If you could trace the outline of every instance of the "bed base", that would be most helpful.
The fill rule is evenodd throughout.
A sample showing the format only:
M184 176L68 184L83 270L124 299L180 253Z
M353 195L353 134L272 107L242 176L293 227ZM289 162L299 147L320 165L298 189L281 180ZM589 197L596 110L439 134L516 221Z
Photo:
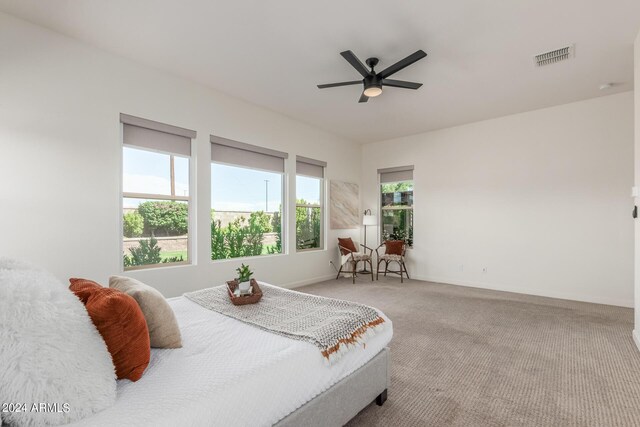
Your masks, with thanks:
M389 348L384 348L366 364L302 406L274 425L278 427L309 426L342 426L355 416L363 409L374 401L381 407L387 399L387 390L390 384L390 355Z

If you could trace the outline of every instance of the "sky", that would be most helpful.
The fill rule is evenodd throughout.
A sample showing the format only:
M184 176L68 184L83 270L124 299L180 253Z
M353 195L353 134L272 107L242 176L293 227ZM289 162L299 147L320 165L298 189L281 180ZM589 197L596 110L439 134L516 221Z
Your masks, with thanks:
M211 168L211 194L212 208L218 211L257 211L266 209L270 212L277 211L282 203L283 174L212 163ZM169 155L124 147L123 172L123 192L129 192L170 195L170 166ZM297 197L310 202L318 202L320 195L320 181L315 178L296 176ZM174 167L176 178L176 195L188 195L189 187L188 159L175 156ZM125 199L123 207L136 207L141 200Z

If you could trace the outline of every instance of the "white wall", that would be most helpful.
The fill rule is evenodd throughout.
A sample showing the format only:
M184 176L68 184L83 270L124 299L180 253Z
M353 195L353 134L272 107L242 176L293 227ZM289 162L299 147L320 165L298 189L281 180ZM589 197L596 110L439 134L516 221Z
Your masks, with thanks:
M287 152L291 155L287 163L290 210L295 202L295 158L296 154L327 161L327 178L359 183L360 146L267 110L230 97L197 84L98 50L71 39L0 13L0 183L0 254L28 259L45 267L64 280L71 276L86 277L105 283L108 276L121 272L119 197L121 153L119 113L125 113L196 130L197 219L198 229L196 265L165 268L128 273L156 287L167 296L175 296L189 290L215 285L233 277L239 260L211 263L209 238L210 196L210 133ZM329 277L335 273L328 261L337 258L334 241L337 235L355 235L358 231L328 232L328 250L296 254L293 239L289 239L289 255L254 258L250 263L258 278L275 284L293 286ZM296 228L289 223L290 237Z
M414 249L409 252L409 272L416 278L433 281L633 307L633 232L631 187L633 183L633 93L619 94L388 141L364 145L362 158L363 208L376 208L378 204L377 169L414 164L415 196Z

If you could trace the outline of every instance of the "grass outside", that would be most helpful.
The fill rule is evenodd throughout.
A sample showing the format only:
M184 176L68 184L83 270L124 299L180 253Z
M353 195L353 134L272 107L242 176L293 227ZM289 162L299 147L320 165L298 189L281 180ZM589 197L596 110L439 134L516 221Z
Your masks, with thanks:
M275 250L276 245L274 244L270 245L265 245L263 246L262 255L266 255L269 254L269 249L273 249Z
M187 250L181 250L177 251L162 251L160 254L163 260L165 259L182 256L185 262L188 260L188 254ZM268 255L271 248L275 249L276 245L272 243L272 245L263 245L262 255Z
M189 260L188 259L187 254L187 250L180 250L178 251L161 251L160 254L163 260L170 258L177 257L178 259L181 255L183 259L185 261Z

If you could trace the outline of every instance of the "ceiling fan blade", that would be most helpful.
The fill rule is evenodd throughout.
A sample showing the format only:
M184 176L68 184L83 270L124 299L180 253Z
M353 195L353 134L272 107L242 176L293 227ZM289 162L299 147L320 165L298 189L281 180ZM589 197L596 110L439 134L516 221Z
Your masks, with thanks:
M344 86L350 85L361 84L362 84L362 80L357 80L359 81L352 81L335 83L327 84L322 84L316 86L320 89L335 87Z
M348 50L340 53L364 78L370 75L369 71L366 67L355 55L352 51Z
M412 64L428 55L422 50L419 50L414 53L392 65L382 71L378 73L378 77L384 79L397 72Z
M369 97L367 97L363 92L358 102L361 103L366 103L368 101Z
M385 86L395 87L400 88L412 89L416 90L422 86L422 83L419 83L403 81L387 79L383 79L382 81L382 85Z

